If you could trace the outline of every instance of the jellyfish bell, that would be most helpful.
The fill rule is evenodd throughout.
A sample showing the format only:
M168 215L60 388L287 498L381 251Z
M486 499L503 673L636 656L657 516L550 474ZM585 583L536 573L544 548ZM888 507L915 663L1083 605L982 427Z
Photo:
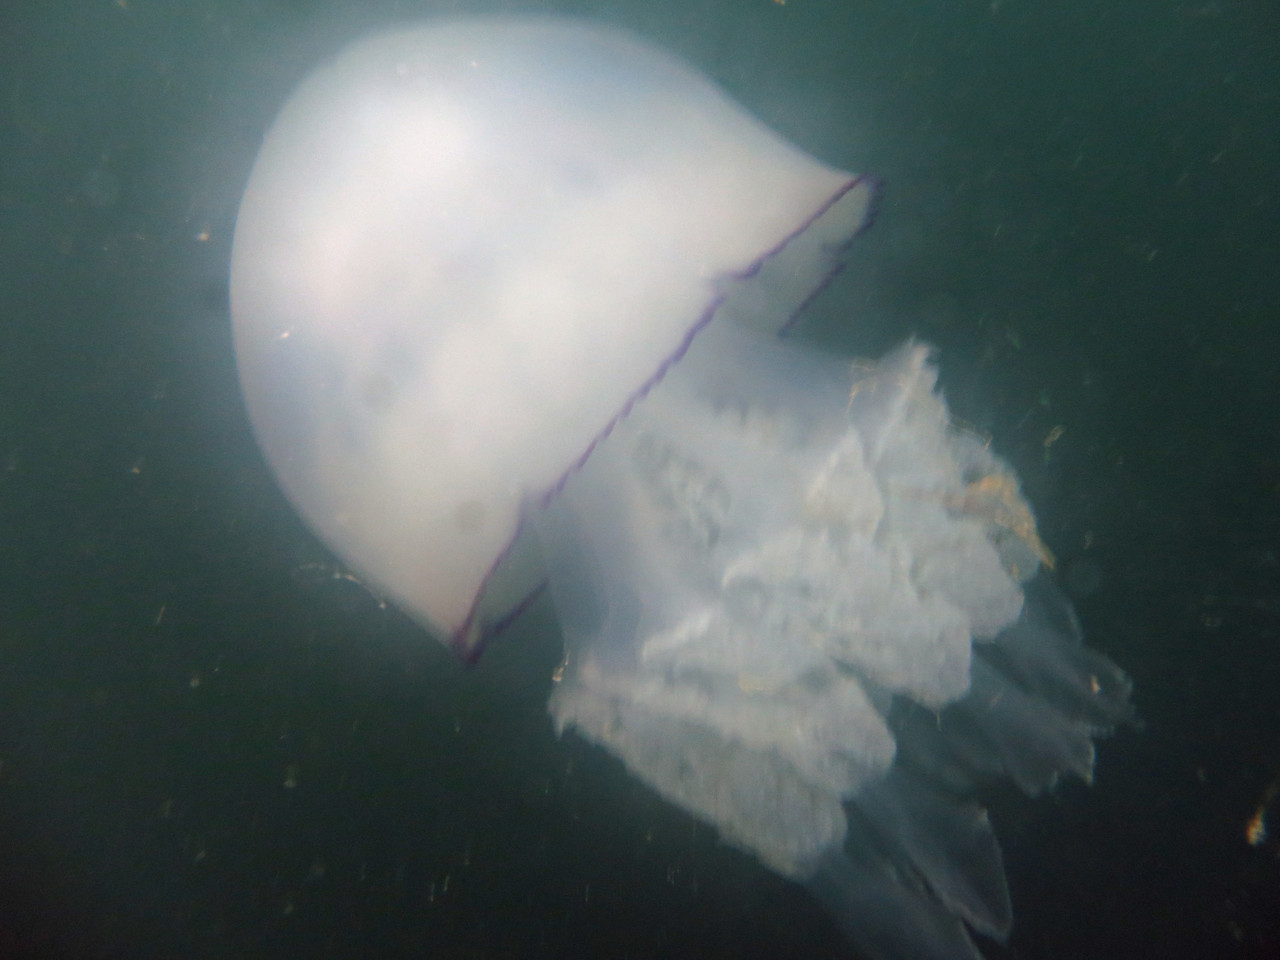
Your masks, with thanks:
M509 18L435 22L357 41L301 84L266 135L239 210L230 293L238 367L256 437L287 496L321 538L352 567L467 658L546 581L565 633L566 663L548 706L555 722L610 750L640 779L784 876L808 883L871 956L972 957L968 928L997 938L1009 930L1008 899L997 841L971 795L982 778L1007 776L1032 793L1064 774L1091 775L1094 738L1127 715L1128 679L1106 659L1086 649L1052 591L1033 578L1046 556L1012 472L981 441L951 427L928 348L911 342L875 365L827 358L775 336L835 272L874 208L874 182L824 165L769 131L684 63L620 31L563 20Z
M728 286L774 257L789 274L779 293L798 301L836 264L820 245L839 245L863 223L872 193L869 182L819 164L763 127L681 62L613 30L538 19L448 22L381 35L349 47L295 92L266 136L236 222L231 287L240 377L259 441L292 501L329 544L423 621L468 653L527 584L519 575L506 585L494 563L511 548L525 501L545 497L730 296Z

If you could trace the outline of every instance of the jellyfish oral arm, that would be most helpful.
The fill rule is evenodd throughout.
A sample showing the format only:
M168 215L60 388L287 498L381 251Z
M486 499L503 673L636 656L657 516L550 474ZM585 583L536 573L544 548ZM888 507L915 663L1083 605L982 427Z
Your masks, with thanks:
M876 364L849 365L728 324L712 327L535 518L568 651L549 705L558 730L572 730L622 759L633 774L779 873L811 886L870 957L977 958L968 930L1003 940L1012 920L998 841L975 795L981 782L1008 777L1030 794L1052 787L1062 774L1091 778L1095 738L1128 717L1129 680L1108 659L1084 647L1068 605L1037 568L1041 546L1033 526L1013 525L963 492L997 479L1007 506L1030 518L1011 469L981 439L952 426L927 348L910 342Z

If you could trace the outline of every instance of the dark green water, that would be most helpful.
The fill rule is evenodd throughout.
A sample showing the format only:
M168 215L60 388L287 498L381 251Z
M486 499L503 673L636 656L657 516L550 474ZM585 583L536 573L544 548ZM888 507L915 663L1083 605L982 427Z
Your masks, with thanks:
M767 122L829 163L882 176L888 187L879 220L800 334L828 348L875 354L914 333L938 345L950 403L1018 466L1091 641L1132 673L1144 726L1103 744L1093 788L1071 783L1041 801L993 795L1017 915L1012 940L989 955L1030 959L1280 957L1280 844L1247 844L1244 831L1280 768L1280 11L1266 2L815 2L483 4L46 2L0 18L0 958L236 958L851 957L820 907L645 791L605 755L553 733L544 706L560 647L550 609L536 607L467 672L409 622L344 580L295 518L260 462L237 394L224 283L235 210L258 140L284 95L311 63L363 28L431 12L540 8L628 25L696 62Z

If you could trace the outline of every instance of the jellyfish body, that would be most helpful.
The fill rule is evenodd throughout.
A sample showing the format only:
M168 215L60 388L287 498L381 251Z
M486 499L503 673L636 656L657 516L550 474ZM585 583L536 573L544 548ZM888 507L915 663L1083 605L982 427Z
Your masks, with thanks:
M1011 922L998 844L972 794L981 779L1006 775L1033 793L1065 773L1091 776L1094 738L1126 716L1129 682L1111 662L1085 648L1063 603L1034 576L1045 554L1011 471L978 440L951 428L927 348L910 343L877 364L853 367L773 337L839 267L846 244L868 221L875 189L868 180L827 167L775 136L683 63L620 32L544 18L449 21L379 35L351 46L300 86L266 136L238 218L230 283L238 368L256 436L287 495L321 538L364 577L466 657L546 581L563 625L567 659L549 706L555 722L612 751L637 777L779 873L810 885L872 956L972 957L967 927L1000 938Z

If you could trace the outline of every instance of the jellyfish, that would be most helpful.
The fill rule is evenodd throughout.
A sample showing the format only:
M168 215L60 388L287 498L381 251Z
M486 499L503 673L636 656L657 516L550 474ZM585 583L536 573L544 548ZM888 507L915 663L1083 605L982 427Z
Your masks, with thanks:
M1066 775L1091 779L1095 740L1128 717L1130 682L1110 660L1084 646L1073 612L1044 570L1052 563L1012 470L983 439L952 425L929 347L911 340L876 363L833 357L781 334L843 264L848 246L873 218L877 183L823 164L775 134L684 62L629 34L583 21L512 17L433 21L357 40L301 83L265 136L239 209L231 265L231 301L238 374L256 438L285 494L318 536L363 579L469 661L542 590L552 597L566 645L548 705L554 723L617 756L632 775L780 875L808 886L870 958L976 958L973 933L1000 940L1010 931L1010 900L997 839L976 794L985 783L1006 778L1034 795Z

